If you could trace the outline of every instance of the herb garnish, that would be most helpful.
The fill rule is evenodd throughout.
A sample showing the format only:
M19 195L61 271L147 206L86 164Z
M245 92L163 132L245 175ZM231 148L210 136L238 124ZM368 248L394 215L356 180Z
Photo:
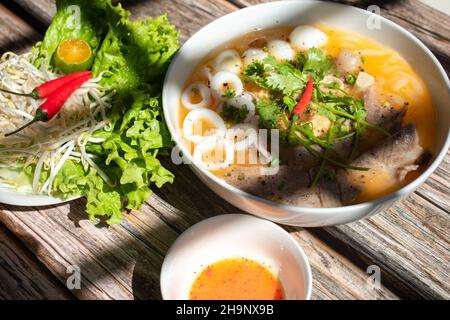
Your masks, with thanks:
M317 48L311 48L304 54L299 55L297 59L299 66L303 73L308 73L314 76L315 80L322 80L326 73L332 70L333 66L332 59L326 55L323 51Z
M262 61L256 61L244 70L244 75L253 83L263 88L285 96L292 96L299 93L305 86L307 79L302 72L295 67L292 63L288 62L279 63L272 57L268 57Z
M225 102L223 106L223 109L221 115L226 122L231 126L238 123L242 123L246 118L249 112L247 105L243 105L239 108L235 107L230 104Z
M236 96L236 92L233 90L229 88L227 88L225 92L222 94L222 98L227 99L234 98Z
M363 131L368 128L375 130L389 137L389 132L377 126L366 121L367 113L363 100L354 98L345 90L339 87L339 83L320 83L326 75L335 74L333 60L320 49L312 48L297 57L294 61L286 62L277 62L272 56L260 61L256 61L243 70L247 81L268 91L267 98L260 101L256 104L261 126L268 129L279 129L281 142L290 145L299 145L304 147L314 156L321 160L321 164L310 186L315 186L325 174L327 165L335 166L353 170L366 171L370 169L350 165L358 155L358 148ZM307 83L312 75L314 84L311 101L302 115L295 114L290 117L299 99L304 93ZM311 119L317 115L327 118L330 125L319 134L314 129ZM352 140L352 149L345 156L336 147L336 143L347 140ZM356 77L352 75L345 76L345 83L353 85L356 81Z
M356 81L356 77L353 75L347 75L345 78L345 80L348 84L353 85L354 85Z

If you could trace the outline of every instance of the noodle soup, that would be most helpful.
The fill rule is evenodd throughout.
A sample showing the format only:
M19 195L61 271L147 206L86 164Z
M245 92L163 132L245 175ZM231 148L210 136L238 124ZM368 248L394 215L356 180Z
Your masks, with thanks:
M436 116L427 87L422 80L398 53L358 34L321 25L280 28L249 33L212 52L195 70L187 81L180 103L180 123L185 141L195 158L216 175L242 190L263 198L287 204L305 207L335 207L373 200L393 192L410 182L423 171L433 149L436 137Z

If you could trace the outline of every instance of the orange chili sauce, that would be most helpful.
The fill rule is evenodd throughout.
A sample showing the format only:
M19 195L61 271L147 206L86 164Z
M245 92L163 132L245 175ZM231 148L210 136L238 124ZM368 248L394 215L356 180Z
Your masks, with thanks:
M207 267L199 274L191 288L189 299L192 300L283 300L283 290L280 282L272 272L265 266L255 261L243 258L232 258L222 260L212 264Z

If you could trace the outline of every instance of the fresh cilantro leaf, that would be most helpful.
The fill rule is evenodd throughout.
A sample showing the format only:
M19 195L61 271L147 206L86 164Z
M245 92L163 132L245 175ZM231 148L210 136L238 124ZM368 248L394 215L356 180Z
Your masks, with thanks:
M255 61L246 68L243 73L243 74L248 78L246 79L252 82L256 85L263 88L268 88L266 81L266 74L265 76L266 71L264 63L260 61Z
M258 113L260 117L260 123L262 127L269 129L279 129L280 125L281 116L283 115L284 111L280 105L275 102L271 101L272 102L266 103L258 102L256 106Z
M244 75L253 83L265 89L271 90L276 93L280 93L286 96L292 96L300 92L305 86L306 80L306 76L291 63L289 62L278 63L273 57L268 57L262 61L257 61L248 66L244 72Z
M228 103L223 104L223 109L221 115L224 119L227 122L232 125L239 123L242 123L246 118L249 112L247 105L243 105L241 108L237 108Z
M299 56L298 61L300 65L303 72L312 74L316 80L321 80L327 72L333 69L333 64L331 58L327 56L325 52L317 48L310 48L306 53Z
M263 61L266 65L266 69L270 70L268 75L266 79L267 86L271 89L280 92L287 96L292 96L297 93L301 91L305 86L306 82L306 78L304 74L299 70L295 68L293 64L289 62L278 63L273 57L268 57Z
M229 99L235 97L236 95L235 91L229 88L228 87L222 96L224 99Z

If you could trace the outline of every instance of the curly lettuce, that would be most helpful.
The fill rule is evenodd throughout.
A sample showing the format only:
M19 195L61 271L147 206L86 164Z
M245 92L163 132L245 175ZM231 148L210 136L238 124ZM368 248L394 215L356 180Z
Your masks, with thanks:
M79 194L87 197L86 211L92 220L102 217L110 224L120 223L124 211L139 208L151 195L151 184L159 188L166 183L171 183L174 178L173 174L163 167L157 157L171 147L171 140L162 115L160 98L163 76L173 56L179 48L179 34L164 15L153 19L132 21L128 19L129 13L119 5L113 6L110 0L57 0L57 13L42 42L36 49L38 53L35 63L40 64L42 59L51 66L51 58L61 40L68 38L80 38L86 40L91 46L95 55L92 69L95 76L102 75L101 83L106 90L115 91L113 106L107 113L110 125L93 133L93 137L105 139L103 143L98 144L88 143L85 150L95 156L95 163L109 178L108 182L104 181L92 167L86 168L80 163L70 160L66 161L61 170L54 179L54 188L60 196L69 198ZM73 28L73 5L80 8L80 26Z
M178 49L178 34L174 26L170 25L166 16L164 15L151 20L128 21L111 26L94 61L93 70L95 76L104 71L109 71L105 75L103 84L112 88L121 94L130 92L130 89L142 88L145 90L148 84L160 84L160 81L152 82L164 75L170 62L172 57Z

